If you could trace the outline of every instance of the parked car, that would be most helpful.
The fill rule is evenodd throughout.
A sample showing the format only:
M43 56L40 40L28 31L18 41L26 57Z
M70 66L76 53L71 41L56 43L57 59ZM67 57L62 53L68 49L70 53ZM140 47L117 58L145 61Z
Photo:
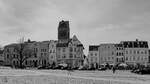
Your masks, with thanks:
M105 67L101 67L97 69L100 71L104 71L108 69Z
M150 74L150 68L144 68L142 69L136 69L131 71L131 72L139 74Z
M54 69L61 69L61 66L56 66L54 67L52 68Z
M71 69L75 70L78 70L79 67L74 67Z
M80 70L87 70L89 68L83 67L85 66L81 66L77 69Z
M96 68L88 68L88 70L96 70Z
M40 66L36 69L52 69L52 66Z

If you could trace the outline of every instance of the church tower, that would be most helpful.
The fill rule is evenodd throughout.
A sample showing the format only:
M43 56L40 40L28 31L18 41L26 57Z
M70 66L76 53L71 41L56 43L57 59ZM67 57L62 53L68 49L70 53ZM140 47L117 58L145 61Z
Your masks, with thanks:
M58 41L61 42L68 42L70 38L70 34L69 21L63 21L63 20L59 22L58 31Z

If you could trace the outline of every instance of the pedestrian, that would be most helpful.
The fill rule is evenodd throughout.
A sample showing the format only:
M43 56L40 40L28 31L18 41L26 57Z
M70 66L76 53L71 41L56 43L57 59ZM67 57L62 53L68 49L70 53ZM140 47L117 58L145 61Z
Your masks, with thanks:
M114 74L116 69L115 67L115 65L112 69L113 71Z

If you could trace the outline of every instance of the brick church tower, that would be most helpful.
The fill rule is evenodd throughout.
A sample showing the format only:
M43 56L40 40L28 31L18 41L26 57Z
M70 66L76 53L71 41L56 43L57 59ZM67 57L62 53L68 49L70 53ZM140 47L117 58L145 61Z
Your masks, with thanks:
M58 31L58 41L61 42L68 42L70 38L70 34L69 21L65 21L61 20L63 21L59 22Z

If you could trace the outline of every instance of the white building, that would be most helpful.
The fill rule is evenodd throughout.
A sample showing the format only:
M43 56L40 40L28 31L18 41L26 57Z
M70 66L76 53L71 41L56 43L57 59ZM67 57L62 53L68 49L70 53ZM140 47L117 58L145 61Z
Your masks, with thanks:
M148 49L149 51L148 46L148 42L146 41L141 41L135 40L137 41L123 41L120 43L124 45L125 52L124 53L125 59L125 63L132 65L140 64L143 65L147 65L149 61L149 53Z

